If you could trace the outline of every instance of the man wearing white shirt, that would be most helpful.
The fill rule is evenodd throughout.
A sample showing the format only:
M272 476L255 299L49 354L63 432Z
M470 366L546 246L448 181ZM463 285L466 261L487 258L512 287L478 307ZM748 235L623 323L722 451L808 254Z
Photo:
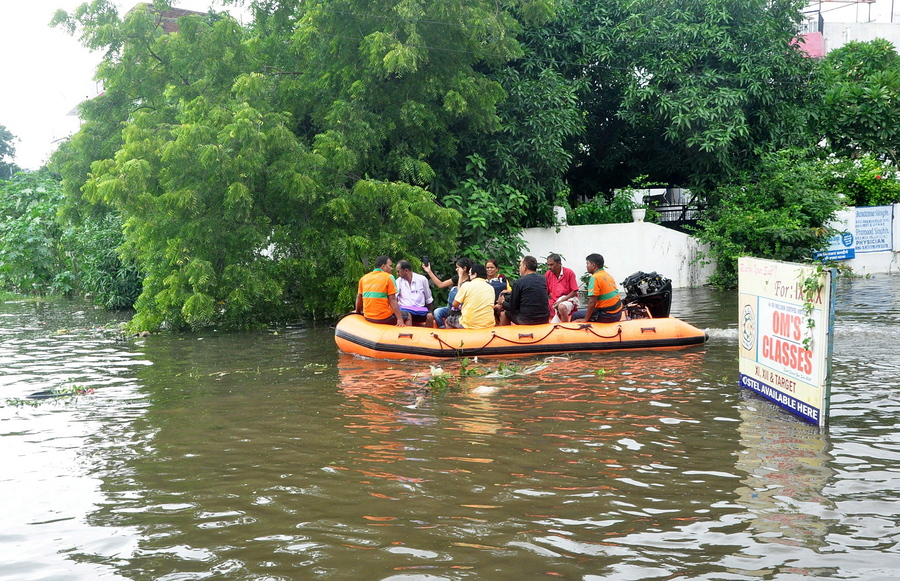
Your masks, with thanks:
M412 319L413 324L423 324L427 327L433 327L433 316L432 311L433 299L428 280L425 276L413 272L411 262L402 259L397 266L397 294L399 306L402 312L409 313Z

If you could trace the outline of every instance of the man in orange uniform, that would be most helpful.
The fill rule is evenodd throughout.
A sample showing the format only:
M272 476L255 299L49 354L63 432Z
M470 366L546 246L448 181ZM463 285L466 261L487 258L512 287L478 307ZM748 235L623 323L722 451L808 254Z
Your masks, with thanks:
M604 270L604 258L600 255L595 253L586 256L586 269L592 275L588 287L588 305L586 311L578 311L572 314L572 321L584 321L605 323L620 321L623 313L623 305L619 297L619 290L612 276Z
M396 296L396 285L392 274L393 264L389 256L379 256L375 262L375 269L360 278L355 308L356 312L362 314L370 322L380 324L391 324L403 328L405 324Z

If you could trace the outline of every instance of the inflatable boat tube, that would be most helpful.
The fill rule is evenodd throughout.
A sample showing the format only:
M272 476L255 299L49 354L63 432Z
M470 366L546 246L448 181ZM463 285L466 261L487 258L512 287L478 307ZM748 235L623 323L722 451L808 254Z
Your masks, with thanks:
M339 349L345 352L378 359L406 359L429 360L462 357L521 356L598 351L673 348L702 344L708 339L707 333L673 317L636 319L609 323L553 323L538 325L517 325L478 329L441 329L408 326L400 327L370 323L359 314L349 314L339 321L335 329L335 340Z

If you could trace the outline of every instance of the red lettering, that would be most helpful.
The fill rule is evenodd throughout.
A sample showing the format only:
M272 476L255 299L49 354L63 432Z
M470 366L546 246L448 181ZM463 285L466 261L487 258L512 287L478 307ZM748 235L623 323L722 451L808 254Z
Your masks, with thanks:
M781 312L773 311L772 326L773 324L773 333L778 336L786 338L792 338L799 341L801 337L801 325L802 321L799 316Z
M784 314L778 311L773 311L773 331L775 335L782 336L787 336L788 334L784 328Z
M812 362L812 352L809 350L804 350L804 361L803 372L808 375L812 374L813 367Z
M807 375L811 375L813 367L812 362L812 352L799 345L784 341L777 338L764 335L762 338L762 357L779 363L790 369L794 370Z

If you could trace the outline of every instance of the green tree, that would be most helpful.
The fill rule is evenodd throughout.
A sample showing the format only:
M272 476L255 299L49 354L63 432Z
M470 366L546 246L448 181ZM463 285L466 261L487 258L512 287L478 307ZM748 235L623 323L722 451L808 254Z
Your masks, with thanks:
M452 192L446 203L453 205L470 197L466 192L482 191L489 193L483 202L497 206L483 208L501 219L492 227L484 229L484 212L480 213L478 224L471 224L463 228L473 234L471 244L463 242L464 247L471 246L476 256L479 248L490 247L505 239L515 240L520 226L528 227L548 224L553 222L553 205L566 197L569 189L564 177L573 160L572 143L584 136L585 124L578 93L584 83L578 75L569 78L563 64L548 58L547 31L557 25L562 17L548 7L534 15L530 10L520 10L519 19L523 24L519 37L524 52L520 58L490 66L489 73L503 88L506 97L496 106L501 128L496 132L462 132L459 138L464 155L440 159L435 187L441 196ZM509 244L498 253L519 256L516 244Z
M655 128L670 145L670 162L663 166L668 175L649 174L654 181L707 183L738 174L767 152L795 144L809 145L812 137L803 131L809 112L812 63L794 43L802 0L685 0L673 4L641 0L628 5L628 13L615 28L626 62L621 63L630 73L618 115L633 127Z
M15 144L16 138L4 125L0 124L0 180L8 180L19 170L18 166L14 163L15 153Z
M711 246L710 254L716 259L717 270L710 282L723 289L737 285L737 258L745 255L786 261L805 262L811 260L812 252L824 248L829 232L828 226L841 206L838 193L833 189L834 165L814 151L791 149L765 155L758 169L741 175L732 183L720 186L713 191L717 202L699 222L698 238Z
M820 81L822 98L817 117L817 125L832 151L844 156L856 156L862 153L870 153L896 165L900 156L900 129L895 121L900 115L900 57L891 43L883 38L867 42L853 41L829 53L823 61Z
M436 173L428 160L437 155L457 155L461 131L492 132L501 128L495 107L504 97L503 87L481 69L517 56L521 53L515 34L519 25L510 11L486 0L421 2L410 1L375 3L359 0L323 1L296 3L299 15L292 38L292 71L297 71L289 96L295 118L313 131L316 149L343 153L333 157L333 172L351 181L366 174L389 180L402 180L415 185L430 185Z
M501 67L495 77L503 80L510 70L523 79L542 79L541 91L529 92L496 141L498 148L510 149L505 134L528 133L534 123L528 112L547 110L548 132L538 133L529 150L545 154L555 172L561 167L565 185L556 192L568 193L570 204L602 194L611 199L613 189L625 187L640 175L648 175L650 181L694 187L729 179L754 165L765 152L796 144L805 146L815 140L805 129L814 102L810 86L814 65L793 43L803 1L791 0L734 2L730 0L689 0L672 3L614 0L603 2L576 0L556 3L543 19L522 20L523 57ZM510 98L499 110L515 105ZM558 142L564 155L556 155Z
M158 12L167 8L166 1L139 7L121 19L107 1L96 0L71 14L59 13L56 22L80 31L84 44L107 53L98 73L105 86L104 98L81 108L91 134L79 133L54 159L67 179L67 192L81 198L72 204L73 213L86 214L81 201L113 208L124 218L122 256L145 275L132 324L138 329L200 327L217 324L243 326L296 315L329 316L351 309L357 279L377 254L411 257L427 251L437 260L454 254L459 213L436 205L432 194L413 184L362 177L390 173L381 165L391 154L369 156L366 151L377 144L353 119L331 119L345 109L339 106L323 119L316 118L315 86L291 73L312 62L284 49L291 39L283 35L277 43L259 37L265 31L296 31L302 37L302 17L314 17L323 7L295 5L296 10L274 14L261 3L256 6L262 15L258 28L243 29L229 16L214 13L180 18L178 32L167 34L158 26ZM78 172L90 162L88 178L79 183ZM331 51L327 44L309 50ZM326 63L327 53L316 57Z
M856 158L834 158L830 167L831 171L832 185L835 191L844 195L846 204L856 206L869 206L886 205L900 202L900 180L896 168L890 164L878 159L873 154L867 154Z
M27 294L69 294L77 292L91 295L96 302L108 308L131 308L139 292L141 278L135 267L120 260L116 252L122 241L121 223L115 214L95 215L77 225L65 225L60 222L60 212L66 197L58 178L44 168L37 172L21 173L0 184L0 289Z
M74 283L65 250L61 243L62 231L56 219L56 212L63 198L59 183L44 172L32 173L21 173L6 181L0 181L0 285L0 289L27 294L67 293L73 289Z
M363 175L425 187L436 193L438 202L461 211L462 251L475 257L518 255L520 227L537 210L549 215L565 167L552 167L563 141L550 133L566 134L552 114L557 109L548 96L554 92L548 75L519 76L505 64L523 53L516 36L525 18L543 19L553 3L549 0L515 1L501 5L480 0L467 2L398 2L379 4L358 1L313 3L299 18L293 36L296 59L290 69L299 71L291 86L297 88L293 110L304 132L314 133L314 148L335 153L332 174L353 180Z
M143 277L134 262L120 257L119 250L124 241L121 218L116 212L107 211L93 213L77 224L64 223L60 242L68 258L68 269L73 278L74 290L91 297L94 303L109 309L131 309L140 295Z

